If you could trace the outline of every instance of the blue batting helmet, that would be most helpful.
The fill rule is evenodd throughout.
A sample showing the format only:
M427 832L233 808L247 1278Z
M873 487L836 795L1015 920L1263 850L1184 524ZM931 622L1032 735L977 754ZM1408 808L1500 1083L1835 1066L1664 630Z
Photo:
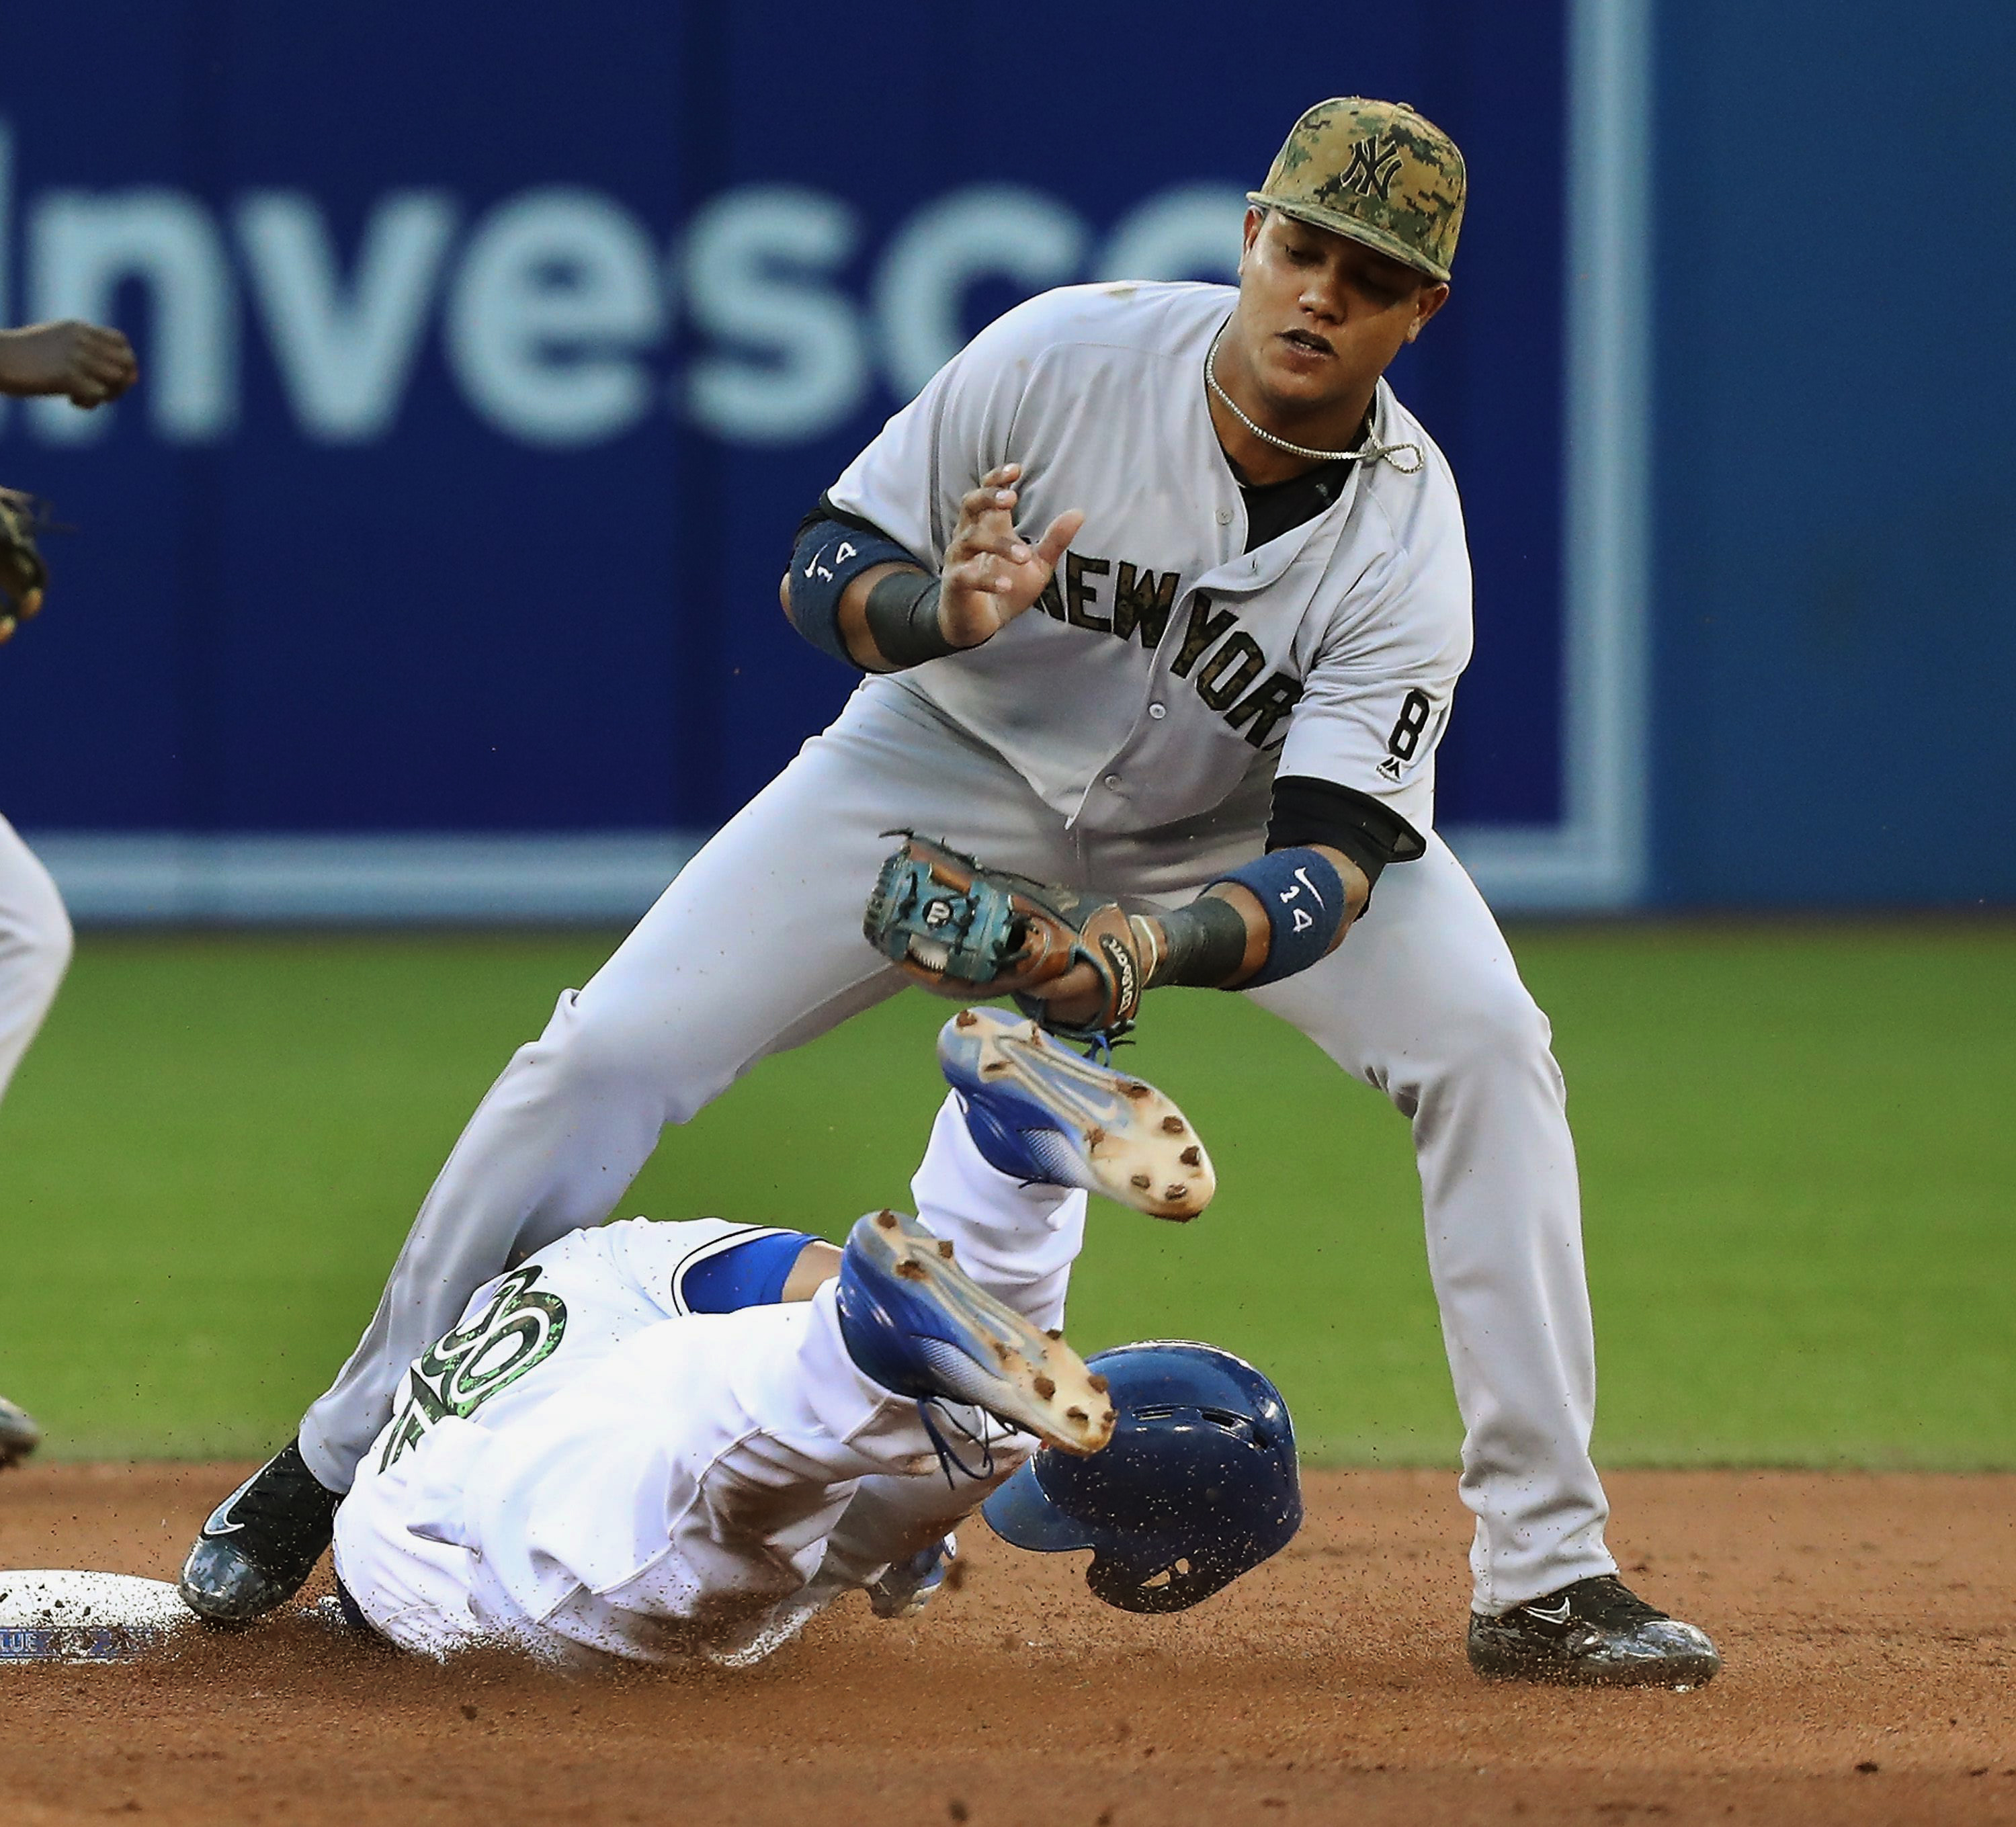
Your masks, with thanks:
M1268 1377L1233 1354L1201 1343L1157 1341L1122 1346L1086 1361L1107 1377L1118 1418L1109 1445L1086 1458L1045 1448L988 1498L982 1512L995 1533L1014 1545L1039 1551L1093 1550L1086 1581L1095 1596L1121 1609L1173 1613L1202 1601L1283 1548L1298 1530L1303 1514L1292 1426L1284 1401Z

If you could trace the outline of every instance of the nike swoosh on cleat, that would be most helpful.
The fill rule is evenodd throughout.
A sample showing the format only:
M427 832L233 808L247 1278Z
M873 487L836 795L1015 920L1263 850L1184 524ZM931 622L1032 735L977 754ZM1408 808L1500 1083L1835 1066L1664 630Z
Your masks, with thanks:
M1536 1604L1530 1603L1525 1608L1532 1616L1544 1622L1558 1625L1568 1623L1571 1615L1571 1609L1568 1601L1562 1600L1557 1611L1546 1609Z
M229 1512L236 1502L256 1480L259 1474L256 1473L231 1494L213 1512L200 1532L203 1537L219 1537L241 1530L246 1525L243 1523L230 1520Z

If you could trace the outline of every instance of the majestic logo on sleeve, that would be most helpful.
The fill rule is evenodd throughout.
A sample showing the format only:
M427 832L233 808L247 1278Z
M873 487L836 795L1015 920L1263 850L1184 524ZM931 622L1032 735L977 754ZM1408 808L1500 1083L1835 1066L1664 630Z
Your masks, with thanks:
M1420 750L1421 741L1431 720L1433 707L1427 695L1417 689L1408 690L1388 740L1387 755L1379 762L1377 771L1385 779L1397 783Z
M1302 693L1302 683L1282 671L1269 673L1265 653L1251 635L1238 628L1235 610L1215 607L1208 594L1192 597L1171 669L1175 676L1190 680L1201 700L1258 750L1286 739L1283 726ZM1151 652L1163 646L1181 590L1180 575L1069 552L1038 600L1038 606L1060 623L1126 641L1138 637L1143 649Z

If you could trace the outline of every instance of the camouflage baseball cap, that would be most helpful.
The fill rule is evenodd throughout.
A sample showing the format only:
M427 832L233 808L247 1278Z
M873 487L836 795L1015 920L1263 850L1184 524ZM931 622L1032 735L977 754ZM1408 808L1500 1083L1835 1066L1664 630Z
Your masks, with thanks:
M1441 282L1448 280L1464 207L1467 172L1459 149L1445 134L1405 104L1350 96L1326 100L1309 109L1296 124L1269 172L1263 189L1249 193L1249 200L1359 242Z

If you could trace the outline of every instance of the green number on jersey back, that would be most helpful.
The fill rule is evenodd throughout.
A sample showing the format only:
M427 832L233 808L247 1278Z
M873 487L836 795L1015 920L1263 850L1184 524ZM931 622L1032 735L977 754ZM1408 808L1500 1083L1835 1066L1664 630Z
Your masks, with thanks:
M421 1355L409 1372L409 1393L381 1458L380 1471L386 1470L438 1422L451 1415L466 1419L495 1394L544 1361L562 1342L567 1321L566 1306L556 1295L534 1290L542 1271L538 1265L526 1265L504 1279L490 1303L466 1325L451 1331Z

